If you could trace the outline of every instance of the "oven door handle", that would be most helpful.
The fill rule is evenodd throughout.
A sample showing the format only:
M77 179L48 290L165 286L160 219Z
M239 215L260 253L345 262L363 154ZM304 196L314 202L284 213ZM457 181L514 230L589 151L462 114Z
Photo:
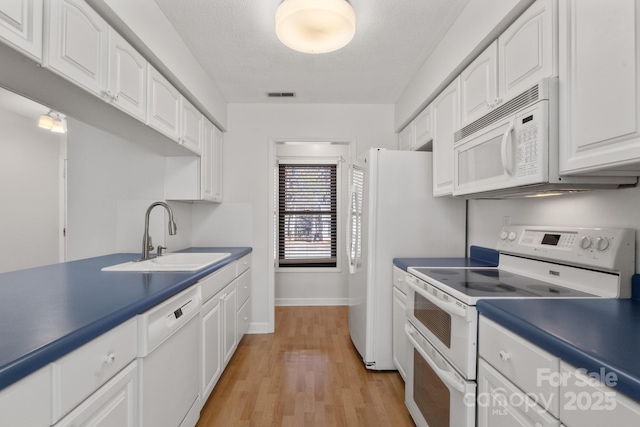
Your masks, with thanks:
M426 299L438 307L450 314L467 319L467 313L465 309L456 305L454 301L444 301L430 294L416 284L414 279L412 277L406 276L405 281L409 287Z
M445 370L439 367L435 362L417 342L413 335L418 332L410 325L405 323L405 331L408 338L414 347L441 380L449 386L461 393L465 393L465 389L464 384L461 383L459 379L456 379L453 372Z

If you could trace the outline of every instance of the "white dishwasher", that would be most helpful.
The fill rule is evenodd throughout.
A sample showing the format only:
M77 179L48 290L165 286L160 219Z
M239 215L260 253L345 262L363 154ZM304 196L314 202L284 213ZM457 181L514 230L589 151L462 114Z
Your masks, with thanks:
M140 396L139 426L144 427L194 427L198 419L200 411L199 392L199 349L200 323L198 314L202 304L200 286L193 286L138 316L139 348L138 348Z

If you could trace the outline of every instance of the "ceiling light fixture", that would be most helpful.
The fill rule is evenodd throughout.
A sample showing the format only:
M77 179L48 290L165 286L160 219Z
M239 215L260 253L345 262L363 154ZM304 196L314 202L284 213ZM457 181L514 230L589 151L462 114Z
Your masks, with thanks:
M42 128L47 129L55 133L66 133L67 127L66 122L66 118L59 113L50 110L47 114L41 115L38 122L38 126Z
M275 28L278 38L288 47L299 52L316 54L332 52L346 46L355 36L356 21L354 9L347 0L283 0L276 11L275 20Z

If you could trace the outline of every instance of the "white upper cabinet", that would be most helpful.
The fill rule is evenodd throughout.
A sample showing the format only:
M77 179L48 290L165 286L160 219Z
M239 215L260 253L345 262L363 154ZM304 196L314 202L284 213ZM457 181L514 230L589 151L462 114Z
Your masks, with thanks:
M42 60L42 36L43 0L2 0L0 3L0 40L15 48L38 62Z
M200 154L202 150L202 141L203 135L202 131L203 125L203 116L198 109L182 96L180 98L181 111L180 132L178 142L197 154Z
M147 124L172 139L177 141L180 135L181 96L177 89L154 68L148 65L147 94L147 101L148 105Z
M461 73L461 107L462 111L461 126L466 126L537 83L541 78L557 76L557 0L538 0L533 4L491 45Z
M99 96L103 96L107 83L108 61L108 36L109 26L96 12L83 1L79 0L50 0L45 4L46 27L44 41L43 64L74 83Z
M413 148L415 139L414 136L412 123L409 123L398 135L398 144L400 150L412 150Z
M147 62L143 56L139 53L123 38L115 30L109 28L109 60L108 87L106 95L110 98L112 103L124 111L142 121L146 120L146 107L147 103L146 96Z
M223 134L211 123L205 119L204 122L204 134L201 158L201 194L202 200L217 202L222 202L222 154Z
M639 65L640 33L640 2L636 0L599 1L595 0L561 0L559 9L560 33L560 172L565 174L598 171L610 169L629 170L631 174L637 175L640 168L640 73Z
M451 195L453 190L454 148L454 133L460 126L460 78L456 78L445 90L443 90L433 102L433 172L434 176L433 183L433 195L438 196Z
M401 131L398 136L398 144L400 150L415 150L424 149L422 148L433 139L433 107L430 103L426 108Z
M433 139L433 107L431 103L412 121L414 140L414 149L419 149Z
M497 40L473 61L460 75L461 95L461 126L467 125L490 111L496 105L493 105L498 98L497 85L498 85L497 58Z
M535 85L541 78L558 76L557 55L557 37L558 31L557 0L537 0L499 37L498 42L498 104L510 99Z

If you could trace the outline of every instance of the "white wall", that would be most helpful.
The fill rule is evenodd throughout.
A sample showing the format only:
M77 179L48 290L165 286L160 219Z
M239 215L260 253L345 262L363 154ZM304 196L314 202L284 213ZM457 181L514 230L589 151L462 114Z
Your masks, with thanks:
M194 246L230 244L253 247L252 270L252 319L251 332L266 332L273 327L270 310L270 282L273 278L273 266L269 267L269 225L270 221L269 200L274 196L269 184L274 165L270 155L270 140L356 140L356 153L362 153L369 147L397 148L397 139L393 127L393 105L299 105L267 104L230 104L228 112L229 130L225 135L224 148L224 165L223 202L222 206L193 205L193 242Z
M637 247L640 233L640 187L616 190L603 190L545 198L531 199L491 200L473 200L469 202L469 243L486 247L495 248L500 230L505 216L510 217L511 224L576 226L593 227L610 227L631 228L636 230ZM640 259L636 259L637 264Z
M60 153L64 137L37 127L37 116L31 119L0 109L0 198L2 205L0 209L0 273L15 270L50 264L58 262L59 228L59 197Z
M79 259L119 252L141 252L145 213L148 206L155 201L164 199L165 157L139 144L122 139L70 118L67 142L68 158L68 195L67 260ZM184 203L172 203L179 234L165 239L167 225L164 209L157 206L151 214L150 231L155 246L162 244L172 251L190 246L191 232L191 205Z

